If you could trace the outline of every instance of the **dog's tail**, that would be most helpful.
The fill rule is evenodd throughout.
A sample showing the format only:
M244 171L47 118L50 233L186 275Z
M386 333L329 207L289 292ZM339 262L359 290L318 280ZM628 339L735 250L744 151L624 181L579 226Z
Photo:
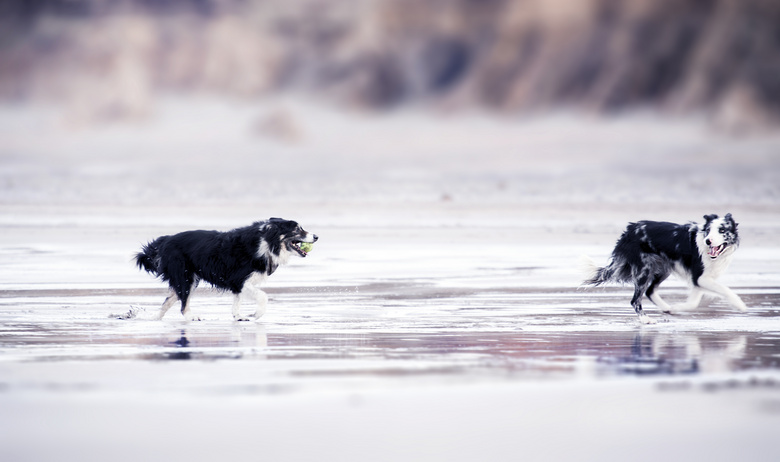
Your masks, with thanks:
M136 254L135 258L137 266L141 269L158 276L159 258L159 247L165 237L161 237L154 241L150 242L142 247L142 251Z
M579 266L584 279L580 286L592 285L593 286L598 286L613 280L615 275L614 265L610 264L605 267L600 267L589 257L583 254L579 259Z

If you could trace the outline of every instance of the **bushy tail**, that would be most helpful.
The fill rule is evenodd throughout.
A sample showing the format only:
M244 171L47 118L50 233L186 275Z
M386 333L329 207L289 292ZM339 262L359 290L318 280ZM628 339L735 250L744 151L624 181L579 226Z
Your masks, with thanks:
M614 279L615 271L612 264L605 267L598 267L592 259L586 255L582 255L579 260L579 265L585 281L581 282L581 286L589 285L598 286Z
M135 258L137 266L141 269L153 274L158 275L158 266L159 262L158 251L159 244L161 243L162 238L158 239L149 243L142 247L142 251L136 254Z

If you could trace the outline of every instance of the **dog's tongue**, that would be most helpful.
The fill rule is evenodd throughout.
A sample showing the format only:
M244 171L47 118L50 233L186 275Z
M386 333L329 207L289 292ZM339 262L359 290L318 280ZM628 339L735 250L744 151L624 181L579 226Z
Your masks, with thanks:
M721 246L710 246L709 255L709 256L713 257L717 257L719 255L721 248Z

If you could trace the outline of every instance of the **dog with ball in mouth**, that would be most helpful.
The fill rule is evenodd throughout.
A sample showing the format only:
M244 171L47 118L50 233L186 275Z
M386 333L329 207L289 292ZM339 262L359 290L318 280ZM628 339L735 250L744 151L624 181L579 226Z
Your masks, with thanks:
M180 301L182 313L186 320L199 320L191 314L190 305L191 293L202 279L219 289L231 291L235 295L232 312L234 319L240 321L249 320L239 315L241 294L247 293L255 299L257 305L254 317L258 320L265 312L268 297L258 286L281 265L287 263L291 255L306 257L312 246L318 239L317 235L305 231L297 222L277 217L225 232L200 230L183 232L173 235L160 237L148 243L135 257L138 267L157 276L169 284L170 291L161 308L158 316L160 320L176 301Z

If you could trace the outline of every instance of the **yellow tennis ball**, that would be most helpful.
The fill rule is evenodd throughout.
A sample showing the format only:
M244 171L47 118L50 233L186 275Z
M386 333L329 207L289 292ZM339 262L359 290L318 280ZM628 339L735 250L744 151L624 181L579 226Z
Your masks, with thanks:
M299 248L305 252L307 253L311 251L313 247L313 244L311 243L302 242L299 244Z

